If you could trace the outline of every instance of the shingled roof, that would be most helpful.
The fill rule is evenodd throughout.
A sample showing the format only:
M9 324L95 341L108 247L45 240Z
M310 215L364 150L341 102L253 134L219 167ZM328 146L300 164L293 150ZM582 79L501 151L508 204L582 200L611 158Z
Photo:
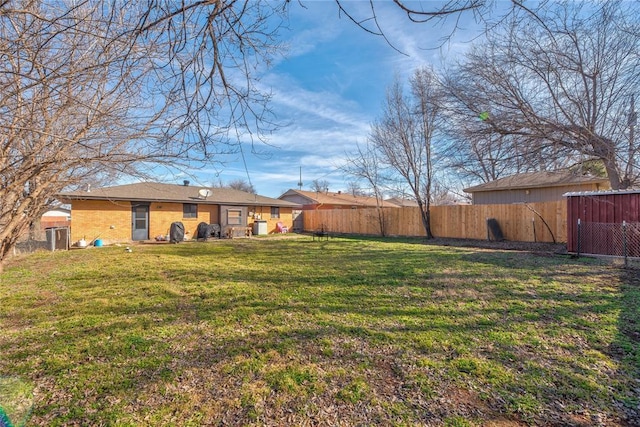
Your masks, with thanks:
M124 200L142 202L166 202L234 205L253 206L296 207L300 205L286 201L253 194L238 190L227 188L215 188L185 185L168 184L152 182L139 183L91 189L87 191L62 192L56 197L63 200ZM210 194L207 198L200 196L200 190L210 190Z
M544 171L540 172L534 172L517 174L468 188L462 190L468 193L482 192L503 190L524 189L568 186L578 184L599 183L606 184L610 181L606 178L596 177L589 175L582 175L567 171Z
M320 205L341 205L350 206L373 207L378 207L375 197L359 196L355 196L351 193L335 192L322 192L308 191L291 189L279 197L282 198L288 196L300 196L309 202L305 205L315 204ZM382 201L381 200L380 205L386 207L398 207L395 204Z

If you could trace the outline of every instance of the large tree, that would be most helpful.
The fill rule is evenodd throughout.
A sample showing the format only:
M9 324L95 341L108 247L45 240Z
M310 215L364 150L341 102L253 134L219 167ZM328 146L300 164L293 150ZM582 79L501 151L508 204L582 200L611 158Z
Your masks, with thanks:
M476 133L472 145L485 138L484 148L492 148L486 142L501 142L502 155L510 159L526 160L529 168L553 168L557 162L564 165L597 159L603 163L613 189L625 188L638 183L640 172L638 168L639 153L634 135L636 120L634 97L640 90L640 11L637 3L625 2L584 3L561 2L537 14L514 14L501 26L488 34L488 40L472 49L455 71L448 74L448 86L460 112L472 123ZM482 164L490 166L490 151Z
M498 23L515 13L523 12L532 16L537 16L538 10L544 10L550 0L540 0L534 3L526 2L519 0L504 1L490 0L452 0L436 1L394 0L392 5L404 13L409 23L420 24L430 23L439 25L442 43L446 42L458 29L464 17L470 17L478 24L483 24L485 29L494 27ZM364 2L353 2L342 0L335 0L341 13L365 31L378 36L384 37L390 45L394 47L394 40L387 37L385 14L380 11L382 3L371 0ZM442 25L447 23L452 25Z
M398 80L389 88L383 110L382 117L372 125L370 140L380 154L379 158L395 172L409 188L420 208L421 218L427 238L433 238L430 223L430 204L432 200L432 188L434 177L433 139L440 128L442 108L444 102L440 84L432 68L423 67L415 71L410 80L410 89L407 94Z
M254 1L198 2L188 5L161 0L144 3L98 1L76 2L70 0L39 2L25 0L0 2L0 268L18 239L61 190L122 173L141 174L159 164L188 167L211 159L219 145L230 142L229 134L251 132L259 135L263 125L269 125L265 103L268 97L256 90L254 71L256 64L266 61L275 48L274 33L280 22L272 16L279 10L272 5Z

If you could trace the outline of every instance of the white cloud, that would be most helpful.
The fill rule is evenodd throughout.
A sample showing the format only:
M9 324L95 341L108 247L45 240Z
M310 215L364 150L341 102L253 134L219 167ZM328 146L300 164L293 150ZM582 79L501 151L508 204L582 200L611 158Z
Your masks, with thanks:
M386 89L396 74L405 79L416 68L427 63L438 65L444 56L450 58L467 49L468 45L462 42L471 38L465 33L458 33L441 49L425 49L440 46L442 36L450 34L450 29L429 23L425 24L412 24L393 2L376 2L375 6L383 29L391 44L406 55L398 53L382 38L365 32L344 16L339 18L335 1L303 0L301 8L298 2L292 2L291 23L292 33L282 30L283 42L290 47L288 53L277 60L270 71L265 72L260 83L262 89L273 94L271 106L279 121L287 125L268 137L268 146L257 145L258 151L265 151L268 155L252 155L250 148L244 152L252 183L260 194L275 197L286 188L296 188L301 166L306 189L313 179L325 179L330 182L331 189L344 189L349 178L342 175L337 166L344 163L345 153L366 140L372 122L378 117ZM219 173L223 183L237 178L245 179L247 173L239 156L234 156L227 165L209 173ZM370 2L344 2L356 16L362 18L370 15Z
M319 92L310 91L297 86L297 82L293 81L285 76L272 76L269 81L274 81L273 92L273 101L280 108L286 109L295 113L303 113L317 119L323 119L338 124L342 124L351 125L355 122L360 122L367 119L363 114L357 114L360 107L355 101L342 98L339 94L332 92L325 91Z

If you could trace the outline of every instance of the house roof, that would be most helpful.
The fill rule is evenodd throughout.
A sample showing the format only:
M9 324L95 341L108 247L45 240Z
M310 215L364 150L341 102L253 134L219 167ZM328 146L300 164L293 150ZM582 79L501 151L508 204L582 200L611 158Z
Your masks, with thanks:
M594 191L572 192L568 192L562 195L565 197L594 196L603 196L625 194L640 194L640 188L630 188L622 190L606 190Z
M288 196L299 196L309 202L304 204L331 205L360 206L365 207L378 207L375 197L355 196L351 193L333 192L319 192L290 189L278 198L281 199ZM382 201L380 206L391 207L397 207L397 205Z
M227 188L214 188L185 185L168 184L152 182L139 183L99 188L92 188L88 191L61 192L57 197L64 200L126 200L142 202L166 202L233 205L256 206L296 207L300 205L286 201L253 194L238 190ZM200 195L200 190L210 190L210 195L205 198Z
M396 197L391 198L387 199L384 201L387 203L393 204L400 207L419 207L418 203L414 200Z
M503 190L524 189L568 186L578 184L584 184L595 183L606 184L610 181L606 178L596 177L588 175L579 175L569 171L543 171L539 172L522 173L506 177L482 184L464 189L463 191L469 193L493 191Z
M71 214L71 210L69 209L64 208L60 207L56 207L54 208L49 209L45 212L44 212L42 216L70 216Z

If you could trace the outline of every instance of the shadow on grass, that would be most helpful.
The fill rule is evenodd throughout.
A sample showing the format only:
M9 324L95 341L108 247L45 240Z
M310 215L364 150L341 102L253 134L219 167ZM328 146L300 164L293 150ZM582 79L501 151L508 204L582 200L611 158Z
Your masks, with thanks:
M630 425L640 425L640 350L640 270L620 269L619 272L621 285L620 312L617 328L616 340L612 343L610 351L620 362L620 374L635 379L635 383L631 383L622 400L618 403L619 409L627 415Z
M24 298L25 307L14 307L0 321L17 332L0 339L3 358L0 369L29 376L40 385L36 424L78 424L115 423L125 417L161 414L168 409L179 414L203 413L202 402L219 402L221 412L208 418L224 423L224 411L235 413L232 424L251 424L265 406L278 415L288 405L307 417L321 412L322 407L340 406L348 415L348 422L366 424L361 414L374 413L382 425L394 411L404 414L408 423L426 423L458 415L455 403L442 403L448 389L479 390L493 410L522 417L554 416L553 423L578 424L570 415L580 410L633 417L635 398L630 393L638 366L638 285L631 277L621 276L622 294L613 279L620 271L597 268L570 259L420 245L365 239L333 239L328 242L248 240L144 249L136 252L136 267L126 266L117 252L98 252L91 262L111 267L62 271ZM616 374L606 371L612 366L602 353L613 352L622 366ZM43 291L60 294L48 304L32 300ZM607 413L604 405L614 400L617 406Z

